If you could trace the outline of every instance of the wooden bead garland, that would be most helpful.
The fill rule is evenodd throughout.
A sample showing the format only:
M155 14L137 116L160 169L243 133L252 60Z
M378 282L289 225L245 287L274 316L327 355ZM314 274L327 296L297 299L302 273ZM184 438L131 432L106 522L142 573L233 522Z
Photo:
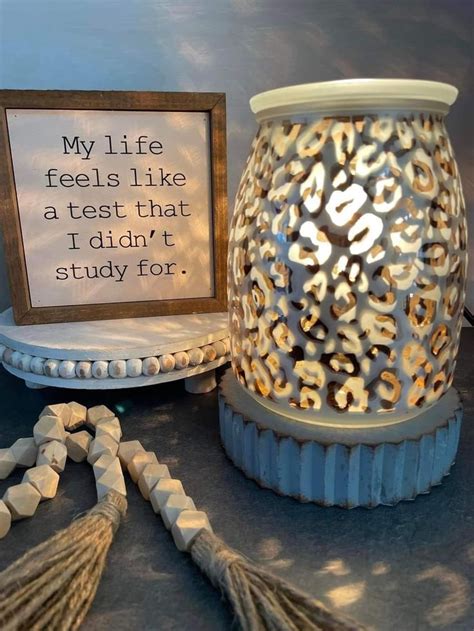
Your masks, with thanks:
M81 537L94 537L90 523L77 535L81 519L31 551L9 568L0 573L0 587L9 592L7 596L0 596L0 622L8 621L8 629L27 628L32 619L46 621L55 615L55 625L47 627L64 631L77 628L89 609L98 583L107 551L119 522L126 509L126 490L123 472L127 471L155 512L160 515L178 550L189 552L194 561L208 577L227 597L233 607L240 627L245 631L265 631L278 628L293 631L362 631L360 625L330 612L321 604L246 559L226 546L214 533L206 513L197 509L193 500L186 493L181 482L171 477L168 467L159 463L155 453L145 450L138 440L121 442L121 428L119 420L111 410L102 404L88 409L75 402L45 406L33 430L33 438L18 439L10 448L0 450L0 479L6 478L16 466L28 468L21 483L10 487L0 502L0 539L7 534L13 521L33 516L40 502L54 497L67 456L77 462L87 460L92 465L99 503L82 519L97 519L97 528L104 529L94 542L99 549L92 555L88 552L81 560L81 581L94 569L94 583L83 596L82 605L74 598L76 609L72 614L68 602L69 594L76 589L71 581L65 585L50 586L46 573L32 582L43 586L30 596L38 603L39 612L31 611L24 615L21 600L31 587L31 575L37 576L43 566L49 566L48 549L53 544L56 557L69 558L67 551L72 541L89 551L91 544L81 543ZM224 350L210 345L201 350L210 356ZM83 429L84 425L95 430L95 436ZM14 621L5 616L5 611L13 612Z
M138 440L120 443L121 433L120 422L113 412L104 405L96 406L87 410L74 401L68 404L58 404L45 407L33 429L33 439L19 439L11 448L2 450L0 454L0 479L6 478L16 466L32 466L22 464L36 461L36 465L26 472L22 483L7 490L0 505L0 537L5 537L12 521L32 516L40 502L55 496L60 474L64 468L66 454L76 462L86 459L92 465L96 483L97 496L99 500L113 489L126 497L126 490L123 469L127 471L145 499L150 501L155 512L162 515L166 527L171 530L175 542L179 550L188 550L195 537L203 530L212 530L206 514L197 510L191 498L186 495L181 482L171 477L167 466L159 463L155 453L146 451ZM85 430L70 434L68 428L78 429L85 425L95 429L95 438ZM4 512L7 507L10 517Z

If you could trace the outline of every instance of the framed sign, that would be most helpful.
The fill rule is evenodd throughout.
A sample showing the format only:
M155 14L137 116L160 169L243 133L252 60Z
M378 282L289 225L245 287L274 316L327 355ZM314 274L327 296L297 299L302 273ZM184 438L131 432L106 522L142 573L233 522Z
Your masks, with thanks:
M24 91L0 90L0 166L1 216L15 321L24 324L222 311L226 309L226 259L227 237L225 95L214 93Z

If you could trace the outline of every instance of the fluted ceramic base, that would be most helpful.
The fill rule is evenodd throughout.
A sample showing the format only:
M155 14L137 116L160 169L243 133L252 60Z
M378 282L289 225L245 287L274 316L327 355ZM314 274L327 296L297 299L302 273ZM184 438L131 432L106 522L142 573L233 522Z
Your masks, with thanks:
M267 410L246 393L228 369L221 381L219 395L220 434L226 453L236 466L261 485L283 495L291 496L301 501L348 508L359 506L393 505L402 500L414 499L418 494L429 492L432 486L439 484L448 473L456 455L462 418L462 406L458 392L452 387L437 405L413 419L396 425L372 429L342 430L297 423Z

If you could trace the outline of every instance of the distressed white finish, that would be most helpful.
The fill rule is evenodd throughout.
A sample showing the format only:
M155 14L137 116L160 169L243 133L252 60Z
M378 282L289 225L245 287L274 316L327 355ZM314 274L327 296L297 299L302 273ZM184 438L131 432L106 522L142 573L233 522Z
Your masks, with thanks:
M127 365L126 361L122 359L123 360L113 360L109 362L108 369L109 376L115 379L125 378L127 375Z
M26 354L22 354L22 355L18 364L18 368L25 372L30 372L31 370L31 364L33 357L30 355Z
M52 378L56 378L60 377L59 372L60 361L56 359L47 359L44 363L44 372L45 376Z
M124 359L163 355L207 344L226 337L228 333L227 313L210 313L83 322L59 323L54 324L15 326L11 308L0 314L0 344L31 355L60 359L79 360Z
M107 379L109 375L108 372L108 361L98 360L93 362L91 368L92 376L96 379Z
M30 368L31 372L37 375L43 375L44 373L44 364L46 360L44 358L36 356L37 357L33 357L30 363Z
M159 361L157 357L146 357L142 362L142 374L148 376L152 376L158 374L160 370L160 365Z
M448 474L456 454L462 418L462 408L458 393L453 388L432 408L411 421L383 428L342 430L299 424L267 410L241 389L228 370L220 385L219 402L220 436L227 454L234 464L262 486L306 502L349 508L359 506L374 507L380 504L391 505L429 491L431 487L441 483L443 477Z
M190 360L187 352L185 352L181 351L174 354L175 362L176 369L181 370L186 369L190 362Z
M217 385L216 380L215 371L209 371L211 372L202 373L192 378L185 378L185 390L192 394L202 394L210 392L215 389L216 385Z
M176 363L175 358L172 354L165 354L161 356L160 355L159 359L161 371L164 373L168 373L174 371Z
M88 361L78 361L75 368L76 376L80 379L92 379L92 363Z
M204 355L201 349L197 347L188 350L187 353L189 358L189 362L191 366L196 366L204 362Z
M142 371L142 360L138 358L133 359L126 359L126 375L129 377L137 377L141 375Z
M226 314L196 314L185 316L117 320L98 322L65 323L50 325L15 327L10 309L0 315L0 341L9 341L1 346L0 359L7 370L16 376L23 378L30 387L52 386L79 389L114 389L128 387L137 387L180 379L192 379L205 372L210 372L230 359L230 353ZM62 347L58 344L58 340L67 341ZM106 342L100 350L100 342ZM193 392L200 392L197 386Z
M70 379L75 378L75 370L76 362L69 360L65 360L60 363L59 368L59 376L66 379Z

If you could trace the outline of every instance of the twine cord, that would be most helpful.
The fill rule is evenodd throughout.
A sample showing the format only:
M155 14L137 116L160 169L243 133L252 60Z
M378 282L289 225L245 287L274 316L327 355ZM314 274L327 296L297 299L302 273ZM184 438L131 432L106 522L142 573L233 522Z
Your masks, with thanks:
M126 498L112 490L89 512L73 521L71 525L31 550L0 574L0 628L4 631L52 631L75 630L80 626L92 603L101 577L108 551L127 506Z
M190 553L194 561L207 576L215 587L219 588L231 603L242 631L362 631L364 627L349 619L329 611L323 604L311 598L285 581L253 563L229 547L213 533L204 530L195 539L191 546Z

